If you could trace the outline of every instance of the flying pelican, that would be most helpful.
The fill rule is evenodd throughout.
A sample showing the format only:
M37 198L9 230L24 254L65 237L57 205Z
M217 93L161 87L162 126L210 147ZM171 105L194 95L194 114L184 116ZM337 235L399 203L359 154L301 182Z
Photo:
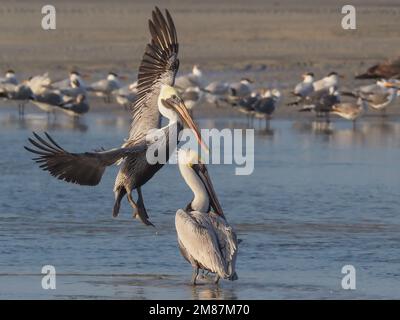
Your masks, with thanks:
M176 79L175 86L183 90L187 89L189 87L198 87L202 88L203 86L203 74L199 66L198 65L194 65L191 73L177 77Z
M113 72L109 72L106 79L103 79L93 83L89 86L87 87L87 91L94 92L96 96L103 97L106 103L111 101L111 95L113 91L118 89L122 86L119 79L122 78L117 75L117 74Z
M218 283L220 278L232 280L238 279L235 269L238 246L238 241L235 232L226 220L210 179L206 166L201 161L197 153L192 150L179 149L178 154L178 165L182 176L187 184L193 192L194 197L185 209L180 209L176 212L175 221L175 225L177 233L179 248L182 255L193 267L192 284L195 286L199 270L202 269L216 274L215 283Z
M369 79L386 78L384 79L396 78L400 79L400 55L399 57L392 59L387 60L382 63L378 64L375 65L371 67L364 73L360 74L355 77L357 79Z
M182 129L182 123L192 129L199 143L205 147L198 130L190 116L182 100L172 86L179 66L177 33L172 19L167 9L165 19L160 10L156 7L149 22L149 28L153 39L147 46L140 65L138 76L138 97L132 109L132 122L129 137L121 147L107 152L74 154L63 150L49 150L49 145L57 149L57 144L48 137L52 144L36 137L38 141L28 140L38 148L46 150L44 155L42 150L35 150L40 156L37 160L41 164L41 168L48 171L58 179L83 185L97 185L100 181L106 167L119 161L121 165L115 181L114 189L115 199L113 214L114 218L118 215L121 201L126 194L134 212L133 216L138 218L147 225L151 225L144 204L141 188L148 181L161 169L164 163L150 163L147 159L146 150L141 146L148 144L147 138L150 131L160 128L160 114L169 119L169 124L161 129L165 134L165 139L159 139L159 148L166 150L166 162L173 150L169 150L169 134L171 128ZM136 189L138 194L138 200L134 202L131 192ZM27 151L36 152L32 148Z

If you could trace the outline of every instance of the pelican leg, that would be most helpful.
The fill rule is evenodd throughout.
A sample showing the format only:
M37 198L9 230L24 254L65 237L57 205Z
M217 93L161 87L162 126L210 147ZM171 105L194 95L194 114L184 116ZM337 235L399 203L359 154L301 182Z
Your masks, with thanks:
M216 275L215 280L214 278L214 283L217 284L218 284L220 279L219 275Z
M119 213L121 201L122 199L126 194L126 189L124 188L120 188L122 189L118 189L115 194L115 203L113 208L113 212L112 213L113 217L117 217Z
M147 225L152 225L154 228L154 226L148 219L149 217L145 208L142 194L140 186L136 189L138 194L138 199L136 205L136 212L134 213L134 217L137 218L139 218L143 223Z
M192 285L196 285L196 280L199 272L199 268L197 267L198 266L194 267L192 275L192 279L191 281Z

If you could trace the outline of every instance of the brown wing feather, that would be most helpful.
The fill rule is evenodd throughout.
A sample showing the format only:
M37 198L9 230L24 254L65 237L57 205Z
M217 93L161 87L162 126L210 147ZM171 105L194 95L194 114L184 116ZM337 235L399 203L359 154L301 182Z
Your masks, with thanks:
M172 19L167 9L166 12L166 19L157 7L152 13L152 20L149 20L149 28L151 36L151 42L147 45L139 68L138 79L138 92L137 99L132 108L132 121L129 140L127 145L129 145L143 139L149 130L155 128L159 128L160 117L157 104L157 100L160 90L162 84L173 85L176 73L179 67L179 61L177 58L179 46L175 27Z
M106 151L78 153L71 153L60 147L48 133L44 133L48 140L46 140L33 132L35 139L29 138L28 140L34 148L30 147L24 146L26 150L37 155L33 160L37 162L42 169L49 172L53 176L61 180L82 185L97 185L101 179L106 167L113 164L120 159L133 154L147 149L144 143L130 148L123 148L113 149Z

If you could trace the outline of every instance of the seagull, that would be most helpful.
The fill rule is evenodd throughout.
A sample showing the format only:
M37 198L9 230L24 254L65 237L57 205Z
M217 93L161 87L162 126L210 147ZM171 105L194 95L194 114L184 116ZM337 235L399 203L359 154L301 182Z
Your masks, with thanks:
M178 164L180 172L183 178L192 191L194 196L190 203L184 209L180 209L176 212L175 221L175 225L177 233L179 248L182 255L193 267L192 284L196 285L199 268L216 274L215 283L221 278L233 281L238 279L235 269L238 249L238 240L235 232L226 219L219 202L206 167L197 153L191 150L180 149L178 152Z
M264 118L266 121L266 127L270 126L269 125L269 121L279 102L281 97L281 94L279 90L275 89L271 90L265 90L264 94L261 97L261 98L256 101L254 105L255 117L260 118Z
M87 87L87 91L94 92L96 96L103 97L105 102L110 102L111 100L111 95L113 91L118 89L122 86L119 79L120 78L117 74L113 72L109 72L106 79L103 79L93 83L89 86Z
M400 79L400 56L395 58L387 60L379 64L377 64L371 67L364 73L360 74L355 77L357 79L370 79L383 78L387 79L394 78Z
M210 83L205 87L203 91L207 94L205 94L205 99L206 99L208 103L213 104L217 107L221 106L219 102L226 101L226 96L228 95L229 91L229 85L227 82L223 82L215 81Z
M203 86L203 74L199 66L198 65L194 65L191 73L177 77L175 82L175 86L180 89L183 90L187 89L189 87L198 87L202 88Z
M398 92L398 87L395 82L386 80L379 80L376 84L362 87L354 92L344 92L341 94L353 96L360 97L368 101L368 105L373 109L382 111L382 115L384 115L387 108L395 102Z
M87 101L86 95L81 94L72 100L60 104L59 106L61 111L71 116L76 117L80 116L88 112L90 107Z
M337 72L330 72L328 75L321 79L314 82L313 85L313 90L315 91L319 91L324 89L328 89L331 87L336 87L336 89L339 85L339 78L343 77L341 76L339 76Z
M345 119L353 121L353 126L355 123L356 119L360 117L367 109L368 105L366 99L359 96L355 101L349 102L342 102L334 104L332 107L331 113L335 114Z
M81 88L86 88L86 85L82 78L81 74L77 71L74 70L69 73L69 77L66 79L59 81L58 81L51 83L51 87L54 89L59 89L61 90L71 88L73 83L74 82L78 81Z
M5 76L4 78L0 78L0 86L4 84L8 84L17 85L18 83L18 81L13 70L10 69L6 71Z
M183 92L182 96L181 96L192 117L193 115L193 109L197 107L202 101L203 95L203 93L199 87L189 87Z
M113 91L112 94L115 98L118 104L122 105L126 110L129 110L131 105L134 103L137 97L137 80L133 83L125 86L119 89Z
M317 117L321 116L321 114L324 114L327 121L329 122L329 114L332 110L332 106L340 102L340 98L339 93L336 87L333 86L328 89L323 89L316 91L306 98L304 107L298 111L302 112L307 111L312 111L316 113Z
M260 98L260 94L256 91L253 91L248 97L242 98L237 99L230 102L233 108L238 111L246 115L247 119L247 125L249 125L253 122L253 118L255 114L255 109L254 107L257 102Z
M297 84L294 89L291 93L293 96L297 97L297 100L293 102L288 103L288 105L296 105L304 101L305 98L311 94L314 90L313 81L314 83L314 73L310 72L309 72L302 75L303 81Z
M27 81L25 81L21 83L16 85L10 83L6 84L3 84L3 86L0 86L0 97L2 97L8 100L13 101L17 101L18 103L18 111L19 115L23 115L24 113L25 104L30 100L35 98L33 97L35 97L31 89L27 84Z
M138 78L138 95L132 110L132 121L128 139L123 143L122 147L106 151L79 153L71 153L62 148L46 133L47 140L34 133L36 140L29 138L29 142L37 148L24 147L29 151L39 155L35 160L39 163L41 168L48 171L56 178L68 182L91 186L99 184L106 167L116 163L121 165L116 178L114 187L115 201L113 209L113 217L118 216L121 201L125 195L134 212L133 216L139 219L146 225L153 225L149 220L144 204L141 187L151 179L163 166L165 162L157 162L153 163L148 160L147 145L156 145L156 153L163 153L167 162L171 152L175 149L170 147L171 137L175 130L177 140L178 134L184 125L191 129L200 145L207 150L197 127L194 123L176 89L172 87L179 66L178 53L178 43L176 31L173 21L167 9L164 17L160 10L156 7L149 22L151 41L146 47L139 69ZM168 125L161 128L160 114L169 119ZM136 189L139 199L135 202L131 192Z
M253 81L247 78L242 78L239 82L233 83L229 85L230 96L235 97L241 97L239 98L245 97L250 95L252 91L252 85Z

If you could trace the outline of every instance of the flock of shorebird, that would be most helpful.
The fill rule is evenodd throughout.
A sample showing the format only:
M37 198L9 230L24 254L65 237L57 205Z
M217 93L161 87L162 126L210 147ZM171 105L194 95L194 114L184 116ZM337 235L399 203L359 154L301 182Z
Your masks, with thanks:
M255 89L252 81L246 78L234 83L216 81L206 84L201 69L195 64L191 73L176 78L179 65L178 52L179 48L175 25L167 9L164 14L156 7L149 22L151 40L147 45L138 71L138 81L124 86L116 73L108 73L107 78L86 86L82 76L74 70L65 81L52 82L47 74L36 76L20 83L16 79L14 72L10 69L0 81L0 98L18 101L20 115L24 112L24 104L29 101L48 113L60 110L72 116L78 116L89 111L87 96L90 92L108 102L114 99L132 112L132 122L129 136L120 148L80 153L70 153L63 148L46 132L44 137L34 133L34 137L29 139L31 146L25 148L36 155L35 161L53 176L61 180L82 185L98 185L107 166L120 164L114 187L115 201L112 213L114 217L118 216L122 199L126 196L133 210L133 215L147 225L152 225L145 207L141 188L163 167L163 163L152 164L147 161L146 152L150 145L155 145L160 152L166 152L167 162L173 151L169 144L172 132L179 132L185 127L190 127L200 146L208 150L193 119L192 111L205 100L216 107L227 105L247 115L249 121L256 118L269 120L283 97L278 89ZM233 280L237 279L235 267L239 241L225 216L212 184L207 168L197 153L192 150L178 149L178 163L181 175L195 196L184 209L176 211L175 224L180 252L193 267L193 285L197 282L199 269L214 273L218 282L219 278ZM291 93L292 101L288 105L301 106L300 111L312 111L328 120L331 113L355 121L368 106L378 110L384 110L394 102L399 92L400 58L373 67L357 78L377 78L378 82L349 91L339 91L339 80L341 76L334 71L317 81L311 71L303 75L303 79ZM161 127L161 116L169 120L167 126ZM132 198L132 190L137 190L137 201ZM155 129L154 139L148 136L149 131ZM157 139L157 132L162 133L163 139Z
M365 73L358 75L355 79L377 79L376 83L361 86L353 90L339 90L339 80L342 76L335 72L330 73L321 79L316 80L313 72L309 72L302 75L302 81L295 86L290 95L293 100L286 105L293 106L301 106L299 112L310 111L316 112L317 117L324 117L328 122L330 114L334 114L346 119L354 121L364 113L368 107L374 110L380 110L384 116L386 109L396 101L396 97L400 95L400 56L396 59L389 60L368 69ZM77 71L71 71L68 78L60 81L52 81L47 73L35 76L19 83L13 70L8 70L3 78L0 78L0 97L7 100L17 102L20 116L24 115L24 105L29 101L49 114L58 110L62 111L73 117L79 116L89 112L88 93L103 98L106 103L114 100L128 110L134 105L139 95L138 81L124 85L121 80L126 78L110 71L106 78L87 85L83 79L88 75L82 75ZM257 88L251 79L243 78L237 82L212 81L208 84L202 71L198 65L194 65L191 73L177 77L174 86L180 95L191 115L198 106L206 102L217 107L224 106L230 106L239 112L246 114L248 122L253 122L254 118L265 119L268 126L272 115L282 99L282 93L276 88Z

